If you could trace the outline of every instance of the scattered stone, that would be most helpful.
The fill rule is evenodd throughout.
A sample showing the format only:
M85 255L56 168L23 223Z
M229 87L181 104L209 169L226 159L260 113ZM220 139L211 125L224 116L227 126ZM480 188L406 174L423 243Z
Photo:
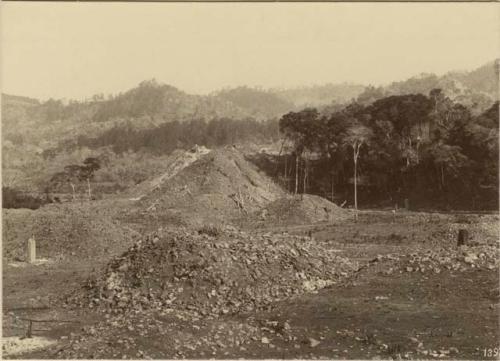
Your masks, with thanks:
M310 338L308 339L309 343L309 345L312 349L313 348L317 346L322 342L319 341L314 339L314 338Z
M189 230L163 230L156 232L137 242L125 253L111 260L104 269L102 275L92 282L88 282L81 292L67 301L83 305L89 305L110 312L138 311L148 308L163 310L167 308L195 311L202 315L217 316L264 308L276 301L307 292L314 292L351 275L359 268L358 264L340 256L307 237L278 234L250 234L225 227L217 237ZM279 332L277 324L272 327Z
M481 245L476 247L474 252L469 249L469 247L463 246L458 249L442 247L433 249L425 249L408 254L390 255L381 256L379 263L383 261L384 268L380 272L386 274L392 269L404 272L419 272L423 274L430 273L439 274L445 269L457 271L464 271L471 268L490 270L498 269L500 262L500 257L498 257L498 247L490 245ZM369 266L374 266L374 263L369 263Z

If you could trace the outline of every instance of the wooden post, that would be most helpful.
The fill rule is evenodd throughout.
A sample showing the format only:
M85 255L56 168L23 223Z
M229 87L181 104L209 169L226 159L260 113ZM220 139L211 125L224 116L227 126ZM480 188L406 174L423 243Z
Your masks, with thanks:
M32 332L33 334L32 325L33 322L30 319L29 323L28 328L26 335L26 338L32 338Z
M466 229L459 229L458 233L457 246L467 245L468 239L468 230Z
M27 262L30 263L34 263L36 260L36 242L33 236L28 240L27 249Z
M404 200L405 208L408 212L410 209L410 203L408 198L407 198Z

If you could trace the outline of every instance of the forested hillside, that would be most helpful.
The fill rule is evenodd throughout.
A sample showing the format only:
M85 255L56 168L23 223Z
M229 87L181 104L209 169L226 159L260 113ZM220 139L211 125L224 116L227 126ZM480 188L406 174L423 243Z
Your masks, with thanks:
M353 192L359 191L360 204L403 204L403 199L409 199L411 204L421 207L438 205L443 208L498 209L498 121L498 101L484 112L476 116L466 107L446 97L440 89L434 89L428 95L418 94L391 96L380 99L369 105L354 103L333 114L325 115L312 108L286 114L280 121L280 128L284 136L284 146L289 154L280 160L280 177L283 184L295 193L317 193L336 200L352 199Z
M364 141L359 156L359 186L367 188L360 196L361 204L399 197L410 197L408 188L415 197L423 192L423 198L470 207L479 207L479 199L496 187L498 122L495 117L499 110L493 105L498 98L497 62L491 62L471 72L451 72L442 76L424 75L381 87L341 84L285 89L260 89L244 87L215 91L208 95L193 95L154 80L146 81L123 93L110 96L96 95L84 101L49 100L44 102L20 96L2 94L3 185L24 192L40 193L47 190L48 181L65 166L79 164L89 157L108 159L96 173L95 181L108 184L101 189L106 192L120 190L156 174L166 156L176 149L188 149L197 144L211 148L240 143L252 144L254 148L275 142L285 133L288 137L281 158L276 160L282 166L281 174L290 189L317 193L337 199L351 197L352 157L346 147L351 122L355 118L370 135L370 147ZM297 185L292 181L295 164L289 153L304 155L303 161L299 160ZM460 202L438 197L452 197L465 189L469 192ZM329 175L318 173L318 169L327 170ZM293 128L302 123L306 126L300 129ZM281 134L277 124L281 117ZM303 168L308 171L304 180Z
M408 94L427 94L433 89L441 89L444 94L454 101L459 102L470 109L474 114L478 114L486 110L494 101L498 100L498 73L499 65L498 60L486 64L477 69L472 71L450 72L442 76L437 76L434 74L424 74L399 82L395 82L384 88L370 88L361 95L362 98L368 98L379 99L384 96Z
M250 116L258 119L263 117L267 119L280 116L285 113L295 108L294 102L289 101L270 91L265 91L247 87L238 87L231 89L226 89L213 94L218 98L223 99L236 105L248 111Z

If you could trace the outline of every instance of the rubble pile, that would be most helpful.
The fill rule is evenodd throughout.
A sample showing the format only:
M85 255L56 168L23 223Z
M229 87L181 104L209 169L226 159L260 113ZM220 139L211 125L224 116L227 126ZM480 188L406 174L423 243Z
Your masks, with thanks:
M206 223L225 223L237 218L246 216L260 209L269 203L284 195L284 191L268 177L259 171L254 165L247 161L241 152L233 147L226 147L222 149L212 150L181 170L154 190L142 198L139 202L144 217L163 217L167 220L174 219L178 220L179 225L196 226Z
M472 269L493 270L497 270L500 264L499 251L498 246L482 245L483 246L473 247L462 246L458 248L442 248L430 249L405 255L397 255L393 254L381 255L371 261L371 265L383 261L384 266L383 273L391 273L395 271L404 272L437 273L447 270L464 271Z
M88 283L82 302L90 306L117 313L129 310L156 308L160 309L169 308L194 311L202 315L213 315L230 314L264 308L274 302L295 295L314 291L334 283L359 269L357 264L337 255L306 237L266 234L252 235L227 227L216 237L194 231L182 230L171 231L160 230L137 242L125 254L115 258L107 265L102 276Z
M319 222L329 222L343 220L353 216L348 210L343 209L326 199L315 195L303 194L304 195L282 197L270 203L263 209L255 213L252 218L252 223L256 225L288 225L309 224Z

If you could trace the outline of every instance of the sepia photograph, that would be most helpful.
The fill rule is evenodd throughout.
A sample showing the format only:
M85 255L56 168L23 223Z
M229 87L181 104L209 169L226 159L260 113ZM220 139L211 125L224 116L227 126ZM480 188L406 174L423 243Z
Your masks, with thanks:
M499 107L500 42L500 5L493 2L45 2L3 1L0 5L2 240L2 359L173 359L500 360Z

